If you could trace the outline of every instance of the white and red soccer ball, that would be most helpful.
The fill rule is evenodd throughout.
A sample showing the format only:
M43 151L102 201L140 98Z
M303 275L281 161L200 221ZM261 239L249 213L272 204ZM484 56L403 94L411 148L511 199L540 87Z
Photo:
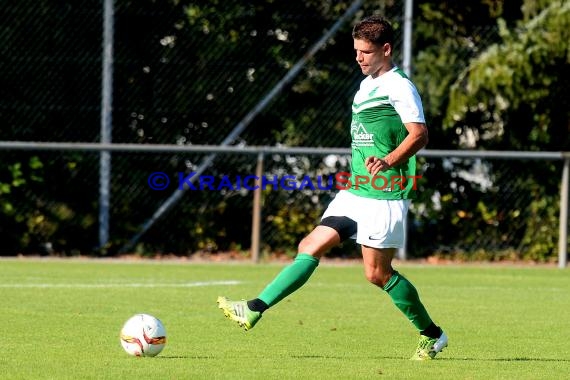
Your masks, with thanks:
M148 314L136 314L127 320L120 332L120 341L122 346L127 353L133 356L146 357L152 357L158 355L163 349L166 343L166 331L164 326L158 318Z

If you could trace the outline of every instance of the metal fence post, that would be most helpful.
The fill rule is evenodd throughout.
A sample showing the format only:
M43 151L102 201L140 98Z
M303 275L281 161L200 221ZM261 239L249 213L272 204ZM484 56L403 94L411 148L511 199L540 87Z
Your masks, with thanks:
M261 207L262 179L264 154L260 152L257 157L256 174L256 185L253 194L252 221L251 246L251 257L253 262L255 263L259 262L260 246L261 213Z
M399 260L406 261L407 259L407 252L408 232L408 215L404 220L404 244L403 248L398 249L396 255Z
M564 160L561 183L560 194L559 232L559 243L558 247L559 255L559 268L565 268L567 264L568 222L568 213L569 191L570 160L570 157L564 155Z
M100 127L101 139L101 144L109 144L112 140L112 127L113 77L114 47L114 0L104 0L104 7L103 29L102 76L101 115ZM105 252L109 238L110 208L111 153L108 151L100 151L100 179L99 202L99 248Z
M403 70L410 78L412 70L411 68L412 50L412 36L413 16L413 12L414 0L405 0L404 9L404 20L403 43Z

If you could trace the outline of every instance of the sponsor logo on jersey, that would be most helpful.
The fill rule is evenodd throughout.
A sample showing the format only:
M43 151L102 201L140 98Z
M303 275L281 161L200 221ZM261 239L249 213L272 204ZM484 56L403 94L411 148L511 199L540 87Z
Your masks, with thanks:
M351 130L352 142L353 146L361 147L362 146L373 146L373 140L374 134L370 133L364 128L363 124L355 121L351 126Z

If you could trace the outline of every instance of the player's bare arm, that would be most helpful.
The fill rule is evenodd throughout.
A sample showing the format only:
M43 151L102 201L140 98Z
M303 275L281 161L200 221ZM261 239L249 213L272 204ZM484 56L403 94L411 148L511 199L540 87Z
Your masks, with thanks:
M373 156L366 158L365 163L367 170L371 175L375 175L380 172L387 170L391 167L399 165L407 160L428 144L428 131L426 125L422 123L413 122L405 124L408 134L399 146L383 158L380 158Z

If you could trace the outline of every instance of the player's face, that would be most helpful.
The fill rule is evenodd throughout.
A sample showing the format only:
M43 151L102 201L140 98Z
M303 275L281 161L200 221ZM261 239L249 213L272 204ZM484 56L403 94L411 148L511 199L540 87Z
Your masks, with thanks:
M387 43L381 46L376 45L367 40L361 39L354 39L354 47L356 55L356 60L360 67L363 74L370 75L374 78L387 71L391 68L390 62L391 46Z

